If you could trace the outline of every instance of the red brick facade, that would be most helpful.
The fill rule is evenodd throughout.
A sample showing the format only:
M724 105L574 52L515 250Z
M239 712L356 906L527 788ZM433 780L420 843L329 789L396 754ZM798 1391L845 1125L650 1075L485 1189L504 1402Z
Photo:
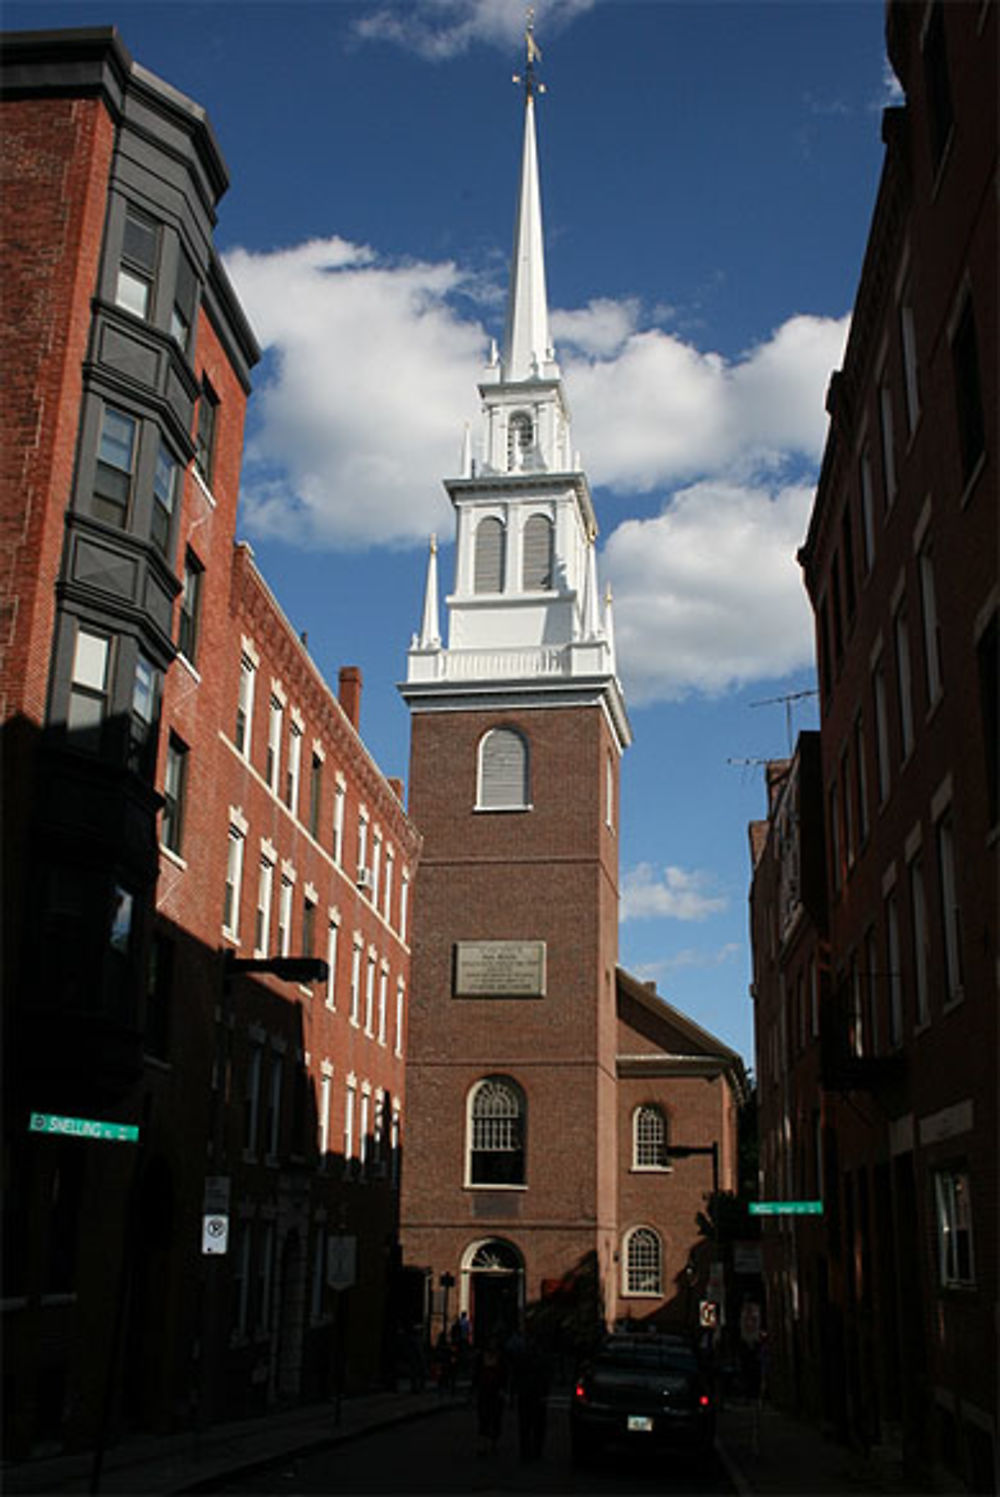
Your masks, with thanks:
M109 113L98 100L5 99L0 105L0 133L3 294L4 399L0 423L0 578L3 610L0 620L0 712L4 720L21 712L35 725L44 720L55 604L55 583L63 550L63 511L69 501L75 463L82 366L89 334L89 320L82 312L95 290L104 228L107 182L114 132Z
M722 1187L734 1187L736 1058L617 970L617 748L601 707L413 712L410 808L424 839L414 933L414 990L408 1063L409 1114L403 1175L402 1232L406 1263L456 1280L452 1310L467 1309L480 1338L521 1309L562 1314L575 1333L592 1335L595 1321L653 1317L690 1327L698 1274L682 1275L700 1240L695 1219L712 1190L712 1165L706 1156L651 1171L632 1171L632 1117L638 1104L654 1102L663 1109L671 1139L701 1146L720 1141ZM510 1079L524 1096L526 1131L523 1177L516 1185L495 1189L471 1178L470 1107L477 1083L493 1075ZM526 997L459 996L456 987L456 942L544 942L545 992ZM498 725L521 732L530 754L530 806L520 811L477 810L477 755L484 733ZM655 1292L626 1294L627 1235L638 1225L655 1230L662 1245L661 1279ZM486 1263L495 1248L518 1286L499 1309ZM698 1053L690 1079L665 1057Z

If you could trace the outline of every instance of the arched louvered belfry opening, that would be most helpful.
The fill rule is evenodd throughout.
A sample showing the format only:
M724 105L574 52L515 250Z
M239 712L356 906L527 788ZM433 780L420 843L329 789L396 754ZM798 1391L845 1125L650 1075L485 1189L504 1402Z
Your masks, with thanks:
M493 516L487 516L480 520L476 530L474 554L474 593L501 593L504 589L505 571L505 528L501 520Z
M528 744L522 734L513 728L501 727L489 730L480 741L479 752L477 808L483 810L527 809L530 805L530 760Z
M522 545L522 587L524 591L547 590L552 587L554 546L554 528L551 520L545 515L536 514L529 517L524 527Z

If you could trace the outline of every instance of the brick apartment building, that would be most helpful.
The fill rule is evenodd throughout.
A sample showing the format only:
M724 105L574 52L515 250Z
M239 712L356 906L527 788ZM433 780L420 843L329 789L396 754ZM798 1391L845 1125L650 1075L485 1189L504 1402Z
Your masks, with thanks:
M798 1025L795 952L784 944L765 854L757 859L753 900L764 1193L823 1189L828 1280L821 1294L789 1286L786 1269L773 1268L771 1307L791 1302L799 1342L833 1351L843 1394L826 1410L854 1437L898 1441L912 1470L941 1463L979 1490L995 1490L997 1382L997 991L998 701L997 270L997 8L994 3L918 4L889 0L886 41L907 102L884 115L885 160L844 363L829 390L831 426L802 564L815 615L821 701L821 770L812 794L810 825L823 816L826 875L825 910L814 915L816 948L827 950L818 1024ZM821 1133L795 1107L819 1064ZM780 805L759 840L780 841Z
M436 548L431 548L422 625L411 649L402 693L412 713L410 810L423 836L419 897L414 914L413 997L408 1058L408 1127L400 1219L405 1262L426 1275L438 1309L469 1312L477 1339L512 1326L522 1312L545 1306L591 1334L600 1320L686 1318L694 1308L689 1291L698 1271L684 1272L698 1243L697 1212L712 1189L711 1145L716 1144L720 1186L735 1183L735 1113L743 1082L739 1058L617 969L619 768L631 735L616 670L610 605L597 596L596 522L588 484L572 448L568 408L549 338L534 116L533 50L529 34L524 145L505 340L482 375L483 429L479 453L468 442L461 475L445 483L457 515L456 577L448 603L448 643L440 637ZM672 1142L700 1151L682 1160L669 1155Z
M216 205L228 181L204 111L133 62L115 31L104 30L6 35L3 44L3 630L0 638L4 795L4 1116L3 1387L6 1454L92 1445L103 1425L161 1430L372 1380L380 1370L395 1251L408 973L409 896L420 846L395 785L382 776L359 739L360 675L345 668L334 697L234 531L246 401L258 349L212 244ZM328 979L305 985L239 969L239 962L306 955L328 962ZM137 1143L41 1131L43 1114L137 1128ZM206 1255L205 1215L228 1222L228 1252Z

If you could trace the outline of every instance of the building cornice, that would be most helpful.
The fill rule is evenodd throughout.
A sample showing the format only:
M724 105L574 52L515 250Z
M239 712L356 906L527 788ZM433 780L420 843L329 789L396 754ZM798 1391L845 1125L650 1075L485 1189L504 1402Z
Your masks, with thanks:
M412 713L520 711L559 708L601 707L622 750L631 744L632 734L621 687L617 679L604 677L578 677L564 682L502 679L494 683L479 680L464 682L411 681L399 683L397 688Z

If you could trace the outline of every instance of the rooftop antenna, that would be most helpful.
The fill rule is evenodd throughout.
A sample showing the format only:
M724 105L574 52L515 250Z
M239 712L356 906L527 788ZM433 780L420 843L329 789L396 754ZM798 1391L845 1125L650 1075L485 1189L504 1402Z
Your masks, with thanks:
M818 696L818 689L814 688L781 695L748 703L751 708L781 704L785 705L786 721L786 729L789 755L793 750L792 718L793 714L793 703L803 699Z
M542 53L534 38L534 8L529 8L527 12L525 35L525 51L526 55L525 68L523 74L514 74L512 82L524 85L526 98L532 98L536 92L541 94L546 92L546 85L536 80L534 64L542 59Z

